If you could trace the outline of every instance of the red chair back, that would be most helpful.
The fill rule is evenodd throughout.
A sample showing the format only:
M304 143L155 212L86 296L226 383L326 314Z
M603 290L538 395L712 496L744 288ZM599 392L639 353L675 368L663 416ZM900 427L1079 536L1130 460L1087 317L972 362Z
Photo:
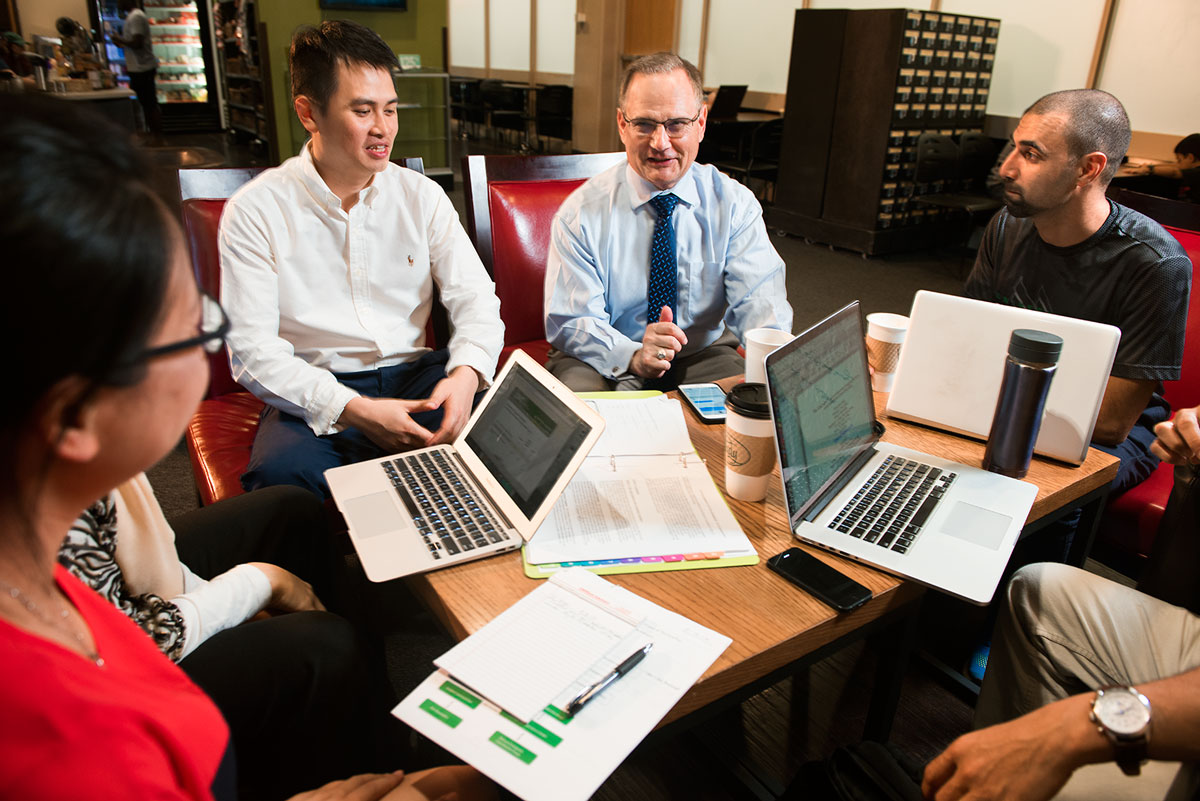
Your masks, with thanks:
M545 340L543 290L552 219L566 197L585 180L626 159L624 153L618 153L541 156L467 156L462 160L469 233L484 264L495 282L501 317L505 325L505 352L501 358L501 365L510 350L519 346L543 363L550 347Z
M545 338L543 315L543 285L550 240L551 224L554 215L568 195L583 183L583 179L561 181L493 182L488 185L489 210L493 245L493 273L505 328L505 345Z
M217 233L220 219L226 200L244 184L261 172L263 168L223 168L219 169L182 169L178 171L184 233L187 241L197 282L201 290L220 300L220 266ZM210 370L210 383L205 398L211 398L243 390L231 377L226 349L222 348L218 353L208 355Z
M1197 285L1200 274L1200 232L1171 227L1165 227L1185 249L1193 265L1192 291L1190 295L1181 378L1177 381L1164 382L1163 396L1174 410L1200 405L1200 289Z

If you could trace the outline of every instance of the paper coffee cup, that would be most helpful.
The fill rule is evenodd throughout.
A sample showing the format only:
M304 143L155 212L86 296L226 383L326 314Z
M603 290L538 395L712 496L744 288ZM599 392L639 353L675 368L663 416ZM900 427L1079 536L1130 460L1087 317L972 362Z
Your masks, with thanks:
M774 433L766 387L761 383L742 383L734 386L727 396L725 482L726 494L732 498L745 501L760 501L764 499L776 460Z
M866 343L869 364L873 370L872 387L877 392L891 392L902 345L906 335L909 322L909 318L898 314L878 312L867 315L867 325Z
M780 346L792 340L793 336L790 332L771 328L756 328L747 332L744 349L746 362L745 369L745 382L750 383L765 383L766 379L764 361L767 355Z

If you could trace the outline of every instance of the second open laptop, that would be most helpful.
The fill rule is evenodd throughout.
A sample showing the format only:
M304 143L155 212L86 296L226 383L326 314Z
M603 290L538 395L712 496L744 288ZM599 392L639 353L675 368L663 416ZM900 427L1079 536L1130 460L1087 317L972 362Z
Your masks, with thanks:
M876 421L859 306L855 301L766 356L766 372L785 500L791 530L797 538L981 605L990 602L1037 494L1035 485L881 441L883 427Z
M517 349L511 357L455 442L327 470L325 474L333 497L346 520L349 532L368 579L382 581L431 570L518 548L532 537L603 431L604 419L525 353Z

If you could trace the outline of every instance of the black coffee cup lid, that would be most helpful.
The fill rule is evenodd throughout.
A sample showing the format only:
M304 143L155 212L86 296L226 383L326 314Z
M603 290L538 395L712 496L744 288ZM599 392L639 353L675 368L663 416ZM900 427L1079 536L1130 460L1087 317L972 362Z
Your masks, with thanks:
M1055 334L1033 329L1014 329L1011 335L1008 352L1012 357L1025 361L1034 363L1057 364L1063 345L1063 339Z
M728 393L726 397L726 405L728 409L748 418L755 419L770 419L770 406L766 384L749 382L735 385Z

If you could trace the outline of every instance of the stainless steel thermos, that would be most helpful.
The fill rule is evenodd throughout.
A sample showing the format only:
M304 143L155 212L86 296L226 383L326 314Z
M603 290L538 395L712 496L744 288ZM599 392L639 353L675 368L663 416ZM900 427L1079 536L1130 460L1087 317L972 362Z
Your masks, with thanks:
M1063 344L1062 338L1050 333L1029 329L1017 329L1012 332L1001 386L983 460L984 469L1014 478L1023 478L1027 473L1042 419L1049 388L1057 367Z

